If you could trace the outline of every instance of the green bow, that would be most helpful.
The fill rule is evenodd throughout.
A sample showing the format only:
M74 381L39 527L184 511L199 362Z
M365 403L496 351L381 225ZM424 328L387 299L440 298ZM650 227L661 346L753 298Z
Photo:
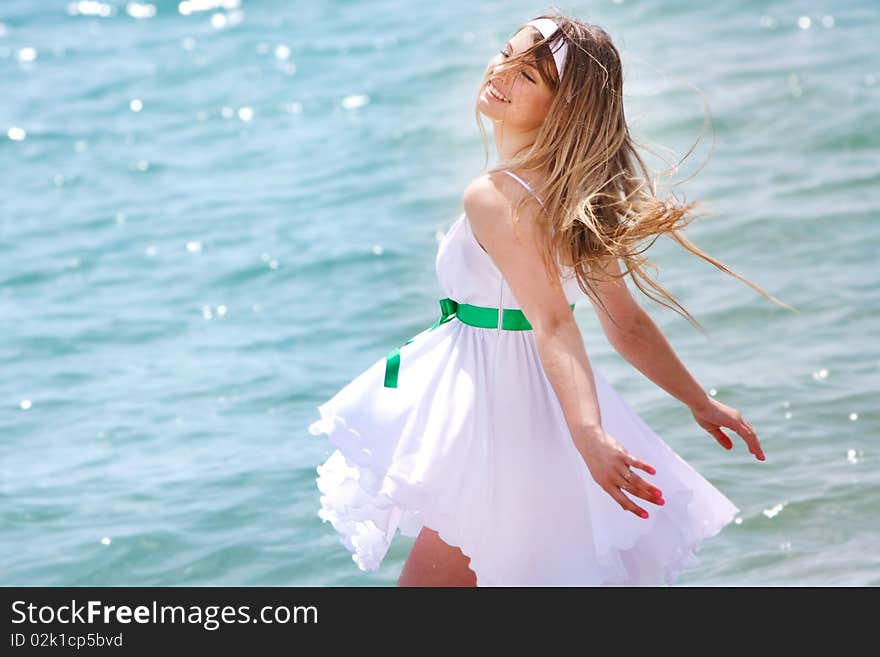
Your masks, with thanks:
M456 317L464 323L481 328L498 328L498 308L477 306L469 304L459 303L449 298L439 299L441 314L434 324L408 340L402 345L391 351L386 357L386 364L384 386L391 388L398 388L398 377L400 365L400 349L419 337ZM521 310L517 309L502 309L502 322L501 329L506 330L532 330L531 325ZM574 309L575 304L570 304L570 309Z

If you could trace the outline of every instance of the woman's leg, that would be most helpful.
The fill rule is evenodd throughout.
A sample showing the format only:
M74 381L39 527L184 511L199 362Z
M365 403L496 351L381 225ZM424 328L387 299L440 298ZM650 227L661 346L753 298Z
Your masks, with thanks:
M470 558L464 555L459 547L453 547L444 542L436 531L423 526L404 565L398 583L399 587L476 587L476 574L469 569Z

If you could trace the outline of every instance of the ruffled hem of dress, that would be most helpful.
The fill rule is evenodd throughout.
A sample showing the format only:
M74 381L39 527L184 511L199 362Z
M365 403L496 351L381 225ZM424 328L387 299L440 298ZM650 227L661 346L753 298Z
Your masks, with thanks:
M701 564L698 554L704 542L720 533L722 529L734 520L740 509L735 506L725 514L704 520L702 525L673 525L681 531L682 540L671 552L661 556L658 562L661 566L663 583L671 586L685 570L693 569ZM639 542L645 539L651 540L652 534L651 527L646 527L636 540L625 546L616 546L599 557L600 563L606 564L610 561L619 561L621 554L634 548L638 549ZM666 506L675 497L687 507L693 498L693 491L686 489L678 489L674 495L665 494ZM661 585L659 581L643 582L641 585L654 586ZM641 584L624 581L623 584L630 586ZM620 581L608 581L610 585L620 584ZM650 513L654 515L659 514L659 508ZM645 501L638 497L640 503ZM674 523L674 518L668 520ZM613 555L610 559L609 554Z
M457 527L454 515L435 509L418 509L405 498L417 496L418 485L409 481L406 488L388 480L387 473L374 465L368 457L369 449L359 454L344 448L336 432L347 431L361 441L359 434L348 428L344 418L336 415L325 404L317 407L322 417L308 427L311 435L326 434L337 449L322 465L317 466L317 485L321 492L319 517L333 526L358 568L365 572L378 570L399 527L402 534L415 538L424 524L434 530L447 545L459 548L470 561L469 567L475 574L478 586L506 586L494 582L486 565L491 561L483 558ZM698 553L704 541L716 535L741 511L734 506L725 514L702 520L702 525L691 521L676 526L674 517L662 515L665 508L688 509L694 496L692 489L680 486L665 492L666 505L653 509L650 520L638 520L644 524L632 540L597 551L598 580L591 584L578 584L574 586L659 585L659 581L634 583L624 563L624 555L644 539L652 540L654 522L663 521L678 531L680 540L672 546L672 552L657 557L655 572L662 571L663 584L671 585L683 571L699 565ZM648 546L645 553L653 554Z
M740 510L737 508L710 525L698 534L687 546L682 548L682 555L667 563L664 570L664 580L667 585L672 585L683 571L700 565L700 560L697 554L705 541L719 534L723 528L732 522Z
M307 428L312 435L327 434L332 445L337 448L325 462L317 467L317 486L323 494L320 498L321 508L317 515L325 522L330 522L340 536L340 541L351 554L352 559L359 569L365 572L373 572L379 569L398 529L406 536L416 537L423 526L429 526L448 545L459 548L470 561L469 567L475 575L478 586L487 586L481 580L481 573L487 572L477 551L457 528L454 515L438 510L417 509L406 501L407 491L393 482L388 487L387 473L379 471L368 459L349 460L353 453L345 454L336 433L339 429L349 431L344 419L329 410L328 403L317 407L322 417ZM419 487L410 482L410 495Z
M618 542L604 550L597 549L597 560L600 566L603 580L601 585L656 586L664 583L671 586L683 571L696 567L701 563L697 554L705 541L719 534L724 527L734 520L740 509L730 502L727 512L702 518L690 508L694 499L694 491L680 483L673 488L664 485L664 498L667 502L661 507L653 507L649 512L649 519L636 521L643 524L636 535L624 543ZM655 525L662 521L677 534L676 540L666 545L668 549L665 553L661 552L654 560L654 573L662 573L662 582L655 576L653 581L633 582L633 576L626 568L624 562L626 554L635 549L637 556L658 554L656 550L647 545L641 552L638 544L644 540L650 541L656 538ZM632 494L635 502L645 507L645 500ZM677 522L679 515L683 515L682 522Z
M704 542L720 533L731 522L741 510L730 501L727 512L701 516L691 509L694 499L694 491L679 481L675 487L663 486L664 497L666 504L648 509L649 519L636 521L642 523L637 534L622 543L618 537L616 543L603 550L597 547L597 560L600 566L603 580L602 585L655 586L662 584L672 585L681 573L701 564L697 554ZM652 561L654 577L645 582L632 582L633 576L625 567L625 556L634 550L638 558L647 555L657 555ZM639 542L656 540L657 533L655 527L657 522L662 522L675 533L677 539L663 546L667 551L657 554L657 548L647 545L641 551ZM632 500L644 507L646 500L631 494ZM684 522L679 522L679 514L683 514Z

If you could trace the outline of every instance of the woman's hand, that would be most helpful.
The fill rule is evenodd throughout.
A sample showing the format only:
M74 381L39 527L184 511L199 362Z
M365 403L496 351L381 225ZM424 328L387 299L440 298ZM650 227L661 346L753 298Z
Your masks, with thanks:
M727 427L737 432L746 442L750 451L759 461L764 461L765 457L759 441L750 424L744 419L739 411L710 397L706 397L700 404L689 407L697 423L712 435L723 448L730 450L733 446L732 440L720 428Z
M665 504L660 490L633 472L630 467L637 467L651 474L656 474L655 468L634 457L608 433L603 430L577 445L579 452L586 463L594 480L614 499L626 510L630 511L643 518L648 518L648 512L632 502L622 491L626 491L658 505Z

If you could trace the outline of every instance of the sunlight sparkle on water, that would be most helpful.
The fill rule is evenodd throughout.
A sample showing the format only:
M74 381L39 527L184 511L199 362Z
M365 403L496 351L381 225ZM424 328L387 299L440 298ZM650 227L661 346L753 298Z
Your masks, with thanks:
M342 107L346 109L353 109L361 107L369 103L369 96L362 94L357 94L355 95L350 95L343 98L341 102Z

